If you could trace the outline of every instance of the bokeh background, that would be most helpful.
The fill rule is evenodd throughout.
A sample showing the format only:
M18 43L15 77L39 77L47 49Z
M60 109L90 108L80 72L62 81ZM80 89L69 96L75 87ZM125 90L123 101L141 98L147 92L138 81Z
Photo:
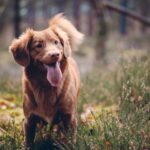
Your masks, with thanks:
M82 32L85 36L84 41L77 51L73 52L73 56L77 62L81 73L81 89L78 106L78 118L77 139L77 143L71 143L68 136L64 137L70 142L66 144L61 143L59 137L48 128L43 132L39 131L36 137L35 149L46 150L52 149L91 150L140 150L150 150L150 64L150 0L0 0L0 149L5 150L9 150L22 149L23 136L22 125L24 117L22 109L22 98L21 77L22 67L17 64L13 59L11 53L8 52L9 46L14 38L18 38L27 28L32 28L35 30L42 30L48 27L48 22L51 17L58 13L63 12L66 17L71 20L78 30ZM45 141L45 137L51 137L46 134L51 133L52 141Z
M136 49L136 52L149 50L150 47L149 42L150 34L149 36L150 30L149 26L150 24L149 18L150 16L150 0L109 0L107 1L95 0L33 0L1 0L0 3L0 66L1 68L0 75L7 75L9 74L18 77L20 74L19 67L16 68L16 66L9 53L8 54L8 49L11 42L15 37L17 37L28 28L32 28L36 30L42 30L48 26L48 21L51 17L60 12L63 12L67 18L69 18L80 31L85 34L85 39L83 44L78 51L74 53L78 63L79 63L81 74L83 74L87 72L95 66L95 60L99 63L105 63L103 64L110 68L114 68L118 60L120 60L120 54L128 50L131 51ZM124 9L131 12L131 15L127 16L121 13ZM132 15L132 14L140 16L140 19L138 19ZM115 11L119 7L122 11ZM146 23L143 21L147 21Z

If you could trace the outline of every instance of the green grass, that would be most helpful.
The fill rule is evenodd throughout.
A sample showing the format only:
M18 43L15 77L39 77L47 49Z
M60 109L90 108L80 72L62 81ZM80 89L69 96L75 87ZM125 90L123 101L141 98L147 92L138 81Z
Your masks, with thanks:
M75 144L70 142L69 135L65 136L69 144L60 144L59 139L55 133L51 133L51 140L46 139L39 132L36 137L36 141L34 149L42 149L46 150L50 149L73 150L139 150L143 150L150 149L150 69L149 65L150 61L148 58L144 60L139 59L135 59L131 64L126 61L122 62L119 67L112 71L110 71L104 68L100 69L96 68L90 73L82 79L82 85L79 103L78 108L78 118L77 141ZM10 150L21 149L21 143L23 142L22 121L19 123L13 118L12 121L8 123L0 123L0 149L5 150ZM10 80L7 79L0 82L0 95L5 97L5 95L15 97L18 105L16 106L20 107L21 103L21 92L20 82L16 85ZM93 108L91 112L84 123L79 116L87 109L88 105ZM113 110L109 110L114 104L119 109ZM49 131L47 127L45 133ZM5 113L9 110L5 110L4 114Z

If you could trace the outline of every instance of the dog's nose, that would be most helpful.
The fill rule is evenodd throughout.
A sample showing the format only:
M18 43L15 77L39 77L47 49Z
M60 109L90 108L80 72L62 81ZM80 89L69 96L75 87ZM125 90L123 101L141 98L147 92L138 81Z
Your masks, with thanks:
M50 54L51 58L53 58L54 59L59 57L60 54L58 53L52 53Z

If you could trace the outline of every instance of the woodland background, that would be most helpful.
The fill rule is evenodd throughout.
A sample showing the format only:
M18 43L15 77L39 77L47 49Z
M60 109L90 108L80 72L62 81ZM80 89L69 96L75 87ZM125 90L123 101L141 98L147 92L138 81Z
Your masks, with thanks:
M22 149L23 136L22 125L23 120L22 105L21 78L21 74L22 68L15 63L11 55L8 51L11 41L18 36L28 28L32 28L36 30L42 30L48 26L48 20L54 15L60 12L64 12L65 16L71 20L78 29L85 34L85 39L79 50L73 53L73 56L77 61L81 74L81 83L82 81L81 92L78 107L78 123L77 142L72 144L69 138L66 134L67 144L61 143L58 136L47 127L38 132L33 149L65 149L70 150L75 149L82 150L98 150L102 149L111 150L146 150L150 149L150 66L150 18L150 0L73 0L0 0L0 149L7 150Z

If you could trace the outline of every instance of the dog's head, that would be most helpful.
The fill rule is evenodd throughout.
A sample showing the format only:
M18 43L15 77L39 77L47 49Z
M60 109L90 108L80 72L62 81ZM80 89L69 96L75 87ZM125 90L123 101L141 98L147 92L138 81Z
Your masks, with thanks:
M62 77L62 73L60 68L60 64L63 59L66 59L71 56L71 50L75 48L82 41L83 37L83 35L78 31L76 29L69 21L62 16L62 14L59 14L50 20L50 24L48 28L44 30L40 31L35 31L31 29L29 29L18 38L20 39L15 39L12 43L10 47L10 51L12 52L13 56L17 63L25 67L27 67L31 62L31 61L35 62L39 62L43 64L47 69L47 78L49 82L50 82L52 86L56 86L59 84Z

